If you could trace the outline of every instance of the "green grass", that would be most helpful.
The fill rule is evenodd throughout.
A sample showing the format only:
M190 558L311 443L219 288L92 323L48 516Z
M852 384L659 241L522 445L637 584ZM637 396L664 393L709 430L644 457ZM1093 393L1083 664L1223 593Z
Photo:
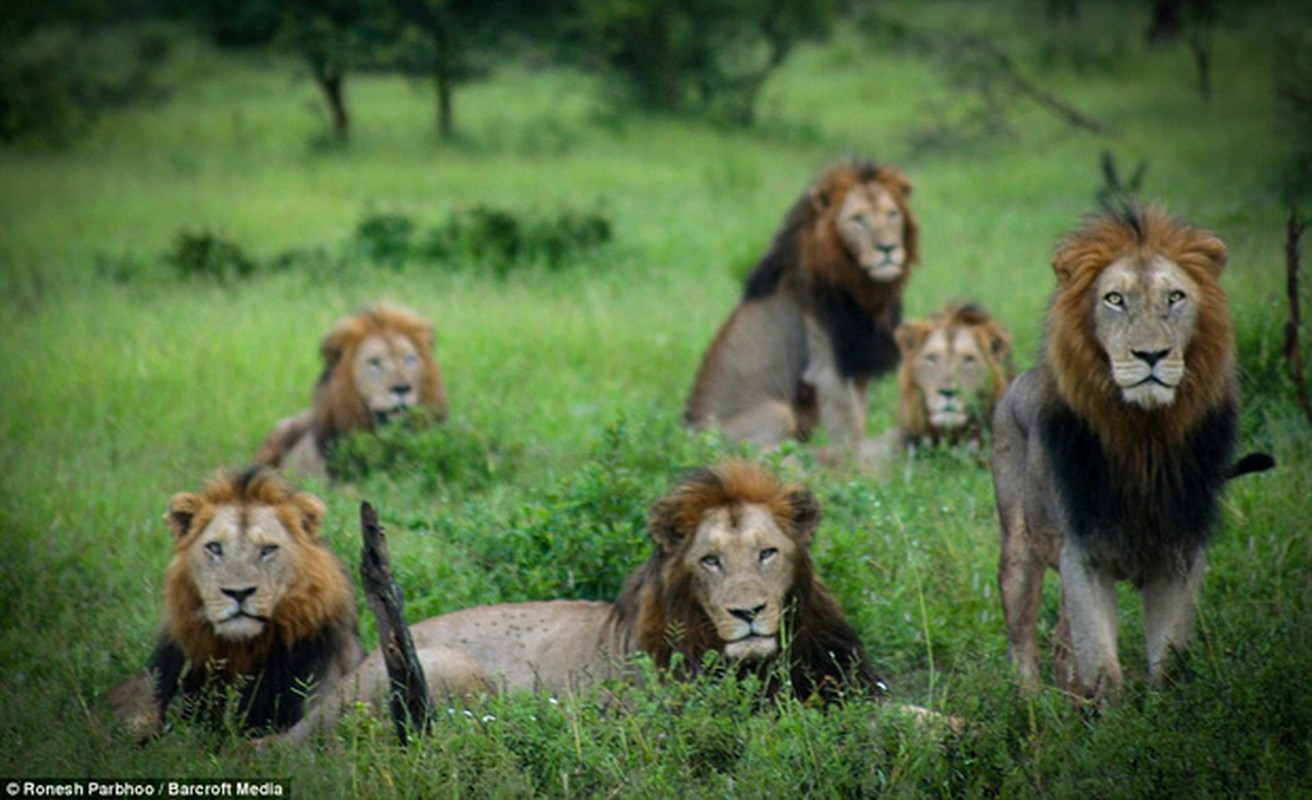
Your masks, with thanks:
M613 111L590 76L511 66L457 94L457 142L434 139L430 90L388 77L356 76L347 87L356 138L346 150L321 145L325 122L313 87L285 60L182 46L168 68L176 90L167 105L107 116L87 138L63 150L0 150L0 649L0 776L288 776L298 797L353 793L411 796L794 795L1300 796L1312 792L1312 536L1312 438L1282 371L1284 189L1298 141L1277 125L1268 44L1272 30L1312 24L1292 3L1228 9L1217 39L1215 98L1201 102L1185 50L1145 51L1140 5L1088 8L1082 30L1048 30L1038 1L886 3L880 9L925 29L980 32L1014 53L1025 73L1120 132L1114 141L1073 130L1018 97L1007 103L1009 134L952 138L973 98L917 53L873 44L851 30L829 44L803 47L765 89L760 129L742 133ZM925 314L949 298L974 297L1014 329L1019 366L1030 366L1051 281L1052 243L1092 208L1104 148L1126 167L1147 159L1146 194L1189 220L1218 229L1233 253L1224 279L1238 323L1245 401L1243 447L1276 453L1279 470L1231 485L1208 569L1188 679L1159 694L1145 689L1141 615L1132 592L1122 594L1126 703L1092 724L1055 691L1023 698L1011 681L995 577L998 534L988 471L972 459L932 452L878 483L854 471L816 469L802 448L779 468L816 491L826 509L815 558L899 700L929 705L967 720L965 733L941 741L864 702L824 713L790 704L755 713L749 686L657 686L618 710L585 699L497 698L471 716L457 713L416 748L399 749L384 723L348 720L332 745L264 752L185 726L140 748L117 737L98 706L109 689L144 666L153 638L169 538L160 517L171 492L195 489L213 469L247 463L272 422L308 403L319 337L338 316L376 299L402 301L433 319L458 437L346 485L310 484L329 504L328 539L354 570L361 498L379 506L413 618L482 603L560 596L608 597L645 554L643 515L680 472L733 450L679 429L681 406L703 349L736 300L738 283L816 170L853 153L901 164L914 180L924 259L905 296L908 315ZM352 258L351 236L368 214L403 213L424 229L479 205L546 220L566 211L602 211L613 224L613 241L558 271L528 268L503 277L412 262L395 269ZM182 231L213 231L260 260L311 248L343 262L325 275L294 269L227 284L178 279L162 259ZM884 380L872 390L870 432L893 425L894 387ZM1050 55L1053 47L1075 48L1092 69ZM1056 582L1049 580L1044 610L1055 615Z

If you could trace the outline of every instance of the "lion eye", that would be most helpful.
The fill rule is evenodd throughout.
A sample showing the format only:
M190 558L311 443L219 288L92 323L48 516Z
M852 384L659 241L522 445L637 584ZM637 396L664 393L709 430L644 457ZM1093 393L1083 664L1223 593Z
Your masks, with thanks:
M261 547L260 552L260 557L262 560L266 560L270 558L279 550L279 546L275 544L268 544Z
M223 553L223 549L220 543L215 541L211 541L204 546L207 552L216 557L221 557Z
M383 360L379 357L374 357L368 358L367 365L377 370L381 370L383 367Z
M705 555L700 560L701 565L708 569L713 570L718 570L721 566L721 559L716 555Z
M1118 292L1110 292L1103 297L1103 301L1109 306L1115 308L1122 308L1124 305L1124 296Z
M967 366L973 366L977 360L975 356L970 354L968 354L963 357L963 364Z
M413 366L417 363L418 359L414 354L407 354L404 358L404 363L408 366Z
M1171 291L1168 295L1168 303L1173 306L1183 302L1186 298L1186 293L1179 289Z
M777 548L770 547L772 548L766 548L761 550L759 556L760 561L763 563L767 562L774 558L779 552Z

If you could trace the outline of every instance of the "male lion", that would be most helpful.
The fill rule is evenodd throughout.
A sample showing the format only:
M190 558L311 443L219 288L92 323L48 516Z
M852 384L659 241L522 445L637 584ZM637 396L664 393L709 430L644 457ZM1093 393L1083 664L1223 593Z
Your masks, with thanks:
M692 428L719 428L732 438L771 447L790 437L806 439L818 422L823 422L840 451L856 447L864 432L868 383L897 364L898 351L892 335L901 317L901 297L911 266L917 262L918 225L906 204L912 185L898 170L866 161L832 167L793 207L767 253L747 279L741 300L706 352L685 409L685 423Z
M615 603L575 600L517 603L468 608L413 624L410 631L432 692L440 698L481 689L576 691L608 678L624 676L630 655L645 651L662 670L673 667L678 652L680 670L701 670L706 653L718 652L732 669L765 671L779 658L787 658L789 682L799 697L835 701L854 690L881 697L885 692L854 629L847 623L835 599L814 572L808 549L822 513L814 497L801 486L782 486L773 476L747 463L732 461L694 472L652 508L647 527L656 547L649 560L632 575ZM287 736L299 742L359 700L379 704L389 686L382 654L375 651L340 686L335 699L327 699Z
M1219 494L1226 479L1252 467L1229 467L1236 443L1236 387L1233 327L1218 279L1227 261L1227 248L1215 234L1177 221L1160 210L1131 208L1091 218L1060 242L1052 265L1059 283L1047 313L1045 344L1037 366L1019 376L1004 395L993 418L992 468L1003 540L999 572L1011 657L1026 685L1038 683L1035 631L1045 567L1060 571L1063 596L1057 633L1057 681L1092 699L1098 707L1114 701L1123 680L1117 653L1116 581L1131 580L1143 598L1150 682L1161 686L1173 651L1183 648L1191 635L1207 542L1217 522Z
M335 439L357 430L369 430L420 407L441 421L447 414L447 396L439 367L432 353L434 338L432 325L412 312L386 304L377 304L338 322L324 338L320 347L324 365L316 386L312 408L279 421L261 446L255 462L307 474L327 474L327 456Z
M286 730L303 717L309 692L328 690L361 661L356 609L350 583L340 563L319 538L325 507L313 494L296 491L269 469L257 467L239 474L221 474L209 482L201 494L179 493L171 497L165 519L177 543L165 575L163 626L146 675L118 687L109 700L137 736L146 737L158 729L171 702L181 698L185 715L219 725L234 711L233 723L243 731Z
M994 408L1012 376L1011 351L1012 335L977 304L950 304L925 319L905 322L896 329L895 336L902 358L898 374L899 403L898 416L899 430L904 444L925 443L962 443L983 444L983 432L991 420Z

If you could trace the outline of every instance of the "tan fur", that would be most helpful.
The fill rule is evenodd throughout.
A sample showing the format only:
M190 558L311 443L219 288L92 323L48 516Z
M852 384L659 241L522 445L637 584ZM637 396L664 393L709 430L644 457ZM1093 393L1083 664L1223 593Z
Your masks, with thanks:
M387 304L377 304L338 322L319 345L324 367L315 390L312 407L279 421L266 438L256 456L256 462L307 474L326 474L325 453L334 440L357 430L372 430L380 420L418 407L439 421L447 416L447 396L440 369L433 355L434 335L432 325L411 311Z
M675 651L686 656L685 666L699 667L706 652L719 651L730 665L757 665L778 656L780 627L791 612L789 656L810 683L794 683L801 695L838 696L847 678L877 694L882 690L865 660L864 653L833 598L813 574L808 547L821 513L812 496L799 486L785 486L757 467L728 461L713 470L699 470L653 506L648 526L657 551L632 575L616 603L569 600L504 604L471 608L431 618L411 626L411 633L436 700L487 690L583 691L608 677L634 677L628 661L635 652L647 652L661 668L669 668ZM288 736L298 742L359 701L379 707L388 684L381 654L375 652L343 683L335 701L324 703ZM837 666L849 671L831 678Z
M818 423L823 422L835 442L847 449L856 445L864 430L868 382L897 363L897 350L891 336L900 319L900 298L913 265L918 261L918 224L907 204L912 184L898 170L859 161L830 168L794 206L765 257L747 281L743 297L705 353L685 409L685 423L694 429L719 428L731 438L772 447L789 438L806 439Z
M902 439L906 442L981 442L981 435L991 419L994 408L1014 373L1011 358L1012 335L1004 327L975 304L950 304L925 319L906 322L899 326L895 334L902 358L898 374L899 403L898 421Z
M1011 383L994 416L992 462L1003 539L999 572L1011 657L1027 686L1038 683L1036 629L1045 569L1059 570L1062 582L1062 610L1055 635L1057 682L1102 704L1115 700L1123 680L1117 656L1116 581L1131 580L1144 600L1150 677L1155 686L1162 682L1172 653L1188 644L1202 575L1207 537L1216 517L1220 487L1230 475L1235 423L1236 387L1233 330L1219 278L1226 261L1226 247L1213 233L1184 224L1155 209L1128 209L1091 219L1060 242L1052 265L1059 282L1049 309L1040 364Z
M340 563L319 538L326 507L316 496L296 490L271 471L254 471L240 476L223 473L211 480L200 494L178 493L171 498L166 519L176 545L165 575L161 648L176 648L194 670L210 669L222 686L257 677L274 649L286 651L331 629L339 651L328 656L329 665L317 688L325 690L360 661L361 653L356 636L357 614L351 586ZM147 734L162 721L162 708L148 714L141 701L159 692L152 681L137 678L116 690L111 701L137 735ZM241 600L231 596L233 591L247 593ZM259 679L289 680L287 675ZM290 692L304 688L276 687Z

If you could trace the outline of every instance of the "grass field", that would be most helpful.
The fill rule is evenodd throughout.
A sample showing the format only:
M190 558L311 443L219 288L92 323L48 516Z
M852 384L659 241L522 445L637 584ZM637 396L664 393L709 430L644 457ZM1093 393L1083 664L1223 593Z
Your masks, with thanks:
M1275 33L1312 30L1312 18L1294 2L1228 6L1216 40L1214 97L1201 101L1186 49L1144 49L1145 12L1136 4L1094 4L1078 30L1045 27L1039 2L977 3L880 3L881 10L927 29L976 32L1010 52L1028 76L1117 131L1114 139L1076 130L1018 95L1002 94L1003 126L978 126L979 96L946 78L938 62L855 28L798 52L766 88L759 129L741 132L613 111L592 76L513 65L457 94L457 142L434 139L430 89L390 77L357 76L346 89L356 124L349 148L323 145L324 116L312 86L283 59L180 44L167 68L175 92L165 105L109 115L85 138L64 150L0 149L0 755L0 776L286 777L298 798L347 793L410 796L921 796L1306 796L1312 792L1312 465L1312 431L1295 404L1282 359L1284 196L1300 134L1281 126L1271 85ZM826 507L815 558L897 697L966 719L963 734L941 740L863 702L825 713L791 703L757 713L743 686L657 686L624 710L536 697L495 698L471 717L456 713L419 746L401 750L384 724L348 720L331 744L254 752L237 740L184 727L140 747L119 737L99 706L108 690L143 667L153 641L170 539L160 518L170 493L195 489L216 467L244 465L273 421L307 404L321 335L337 317L378 298L403 302L434 320L456 433L475 445L449 474L422 463L345 484L311 483L329 506L327 537L355 572L360 499L380 507L413 619L479 603L554 597L609 597L645 555L644 511L682 471L734 450L677 424L699 357L791 202L826 163L855 154L899 164L914 180L924 259L905 296L908 316L921 316L951 298L976 298L1015 331L1018 366L1030 367L1051 282L1052 243L1093 207L1105 149L1127 170L1146 160L1145 197L1221 234L1232 251L1224 281L1237 322L1245 400L1241 448L1274 452L1281 467L1230 486L1209 563L1188 679L1160 694L1145 689L1141 615L1133 592L1122 594L1126 702L1092 723L1056 691L1020 695L1008 665L995 577L998 533L988 470L970 458L931 452L885 480L813 466L804 449L781 470L812 487ZM599 212L613 223L613 240L555 270L531 265L499 279L475 263L459 269L412 260L395 268L360 257L353 233L366 215L403 214L425 228L478 205L534 216ZM263 263L290 251L326 254L240 281L180 280L163 261L182 231L222 235ZM895 391L888 380L873 389L870 432L892 426ZM1057 588L1050 579L1044 609L1055 617Z

